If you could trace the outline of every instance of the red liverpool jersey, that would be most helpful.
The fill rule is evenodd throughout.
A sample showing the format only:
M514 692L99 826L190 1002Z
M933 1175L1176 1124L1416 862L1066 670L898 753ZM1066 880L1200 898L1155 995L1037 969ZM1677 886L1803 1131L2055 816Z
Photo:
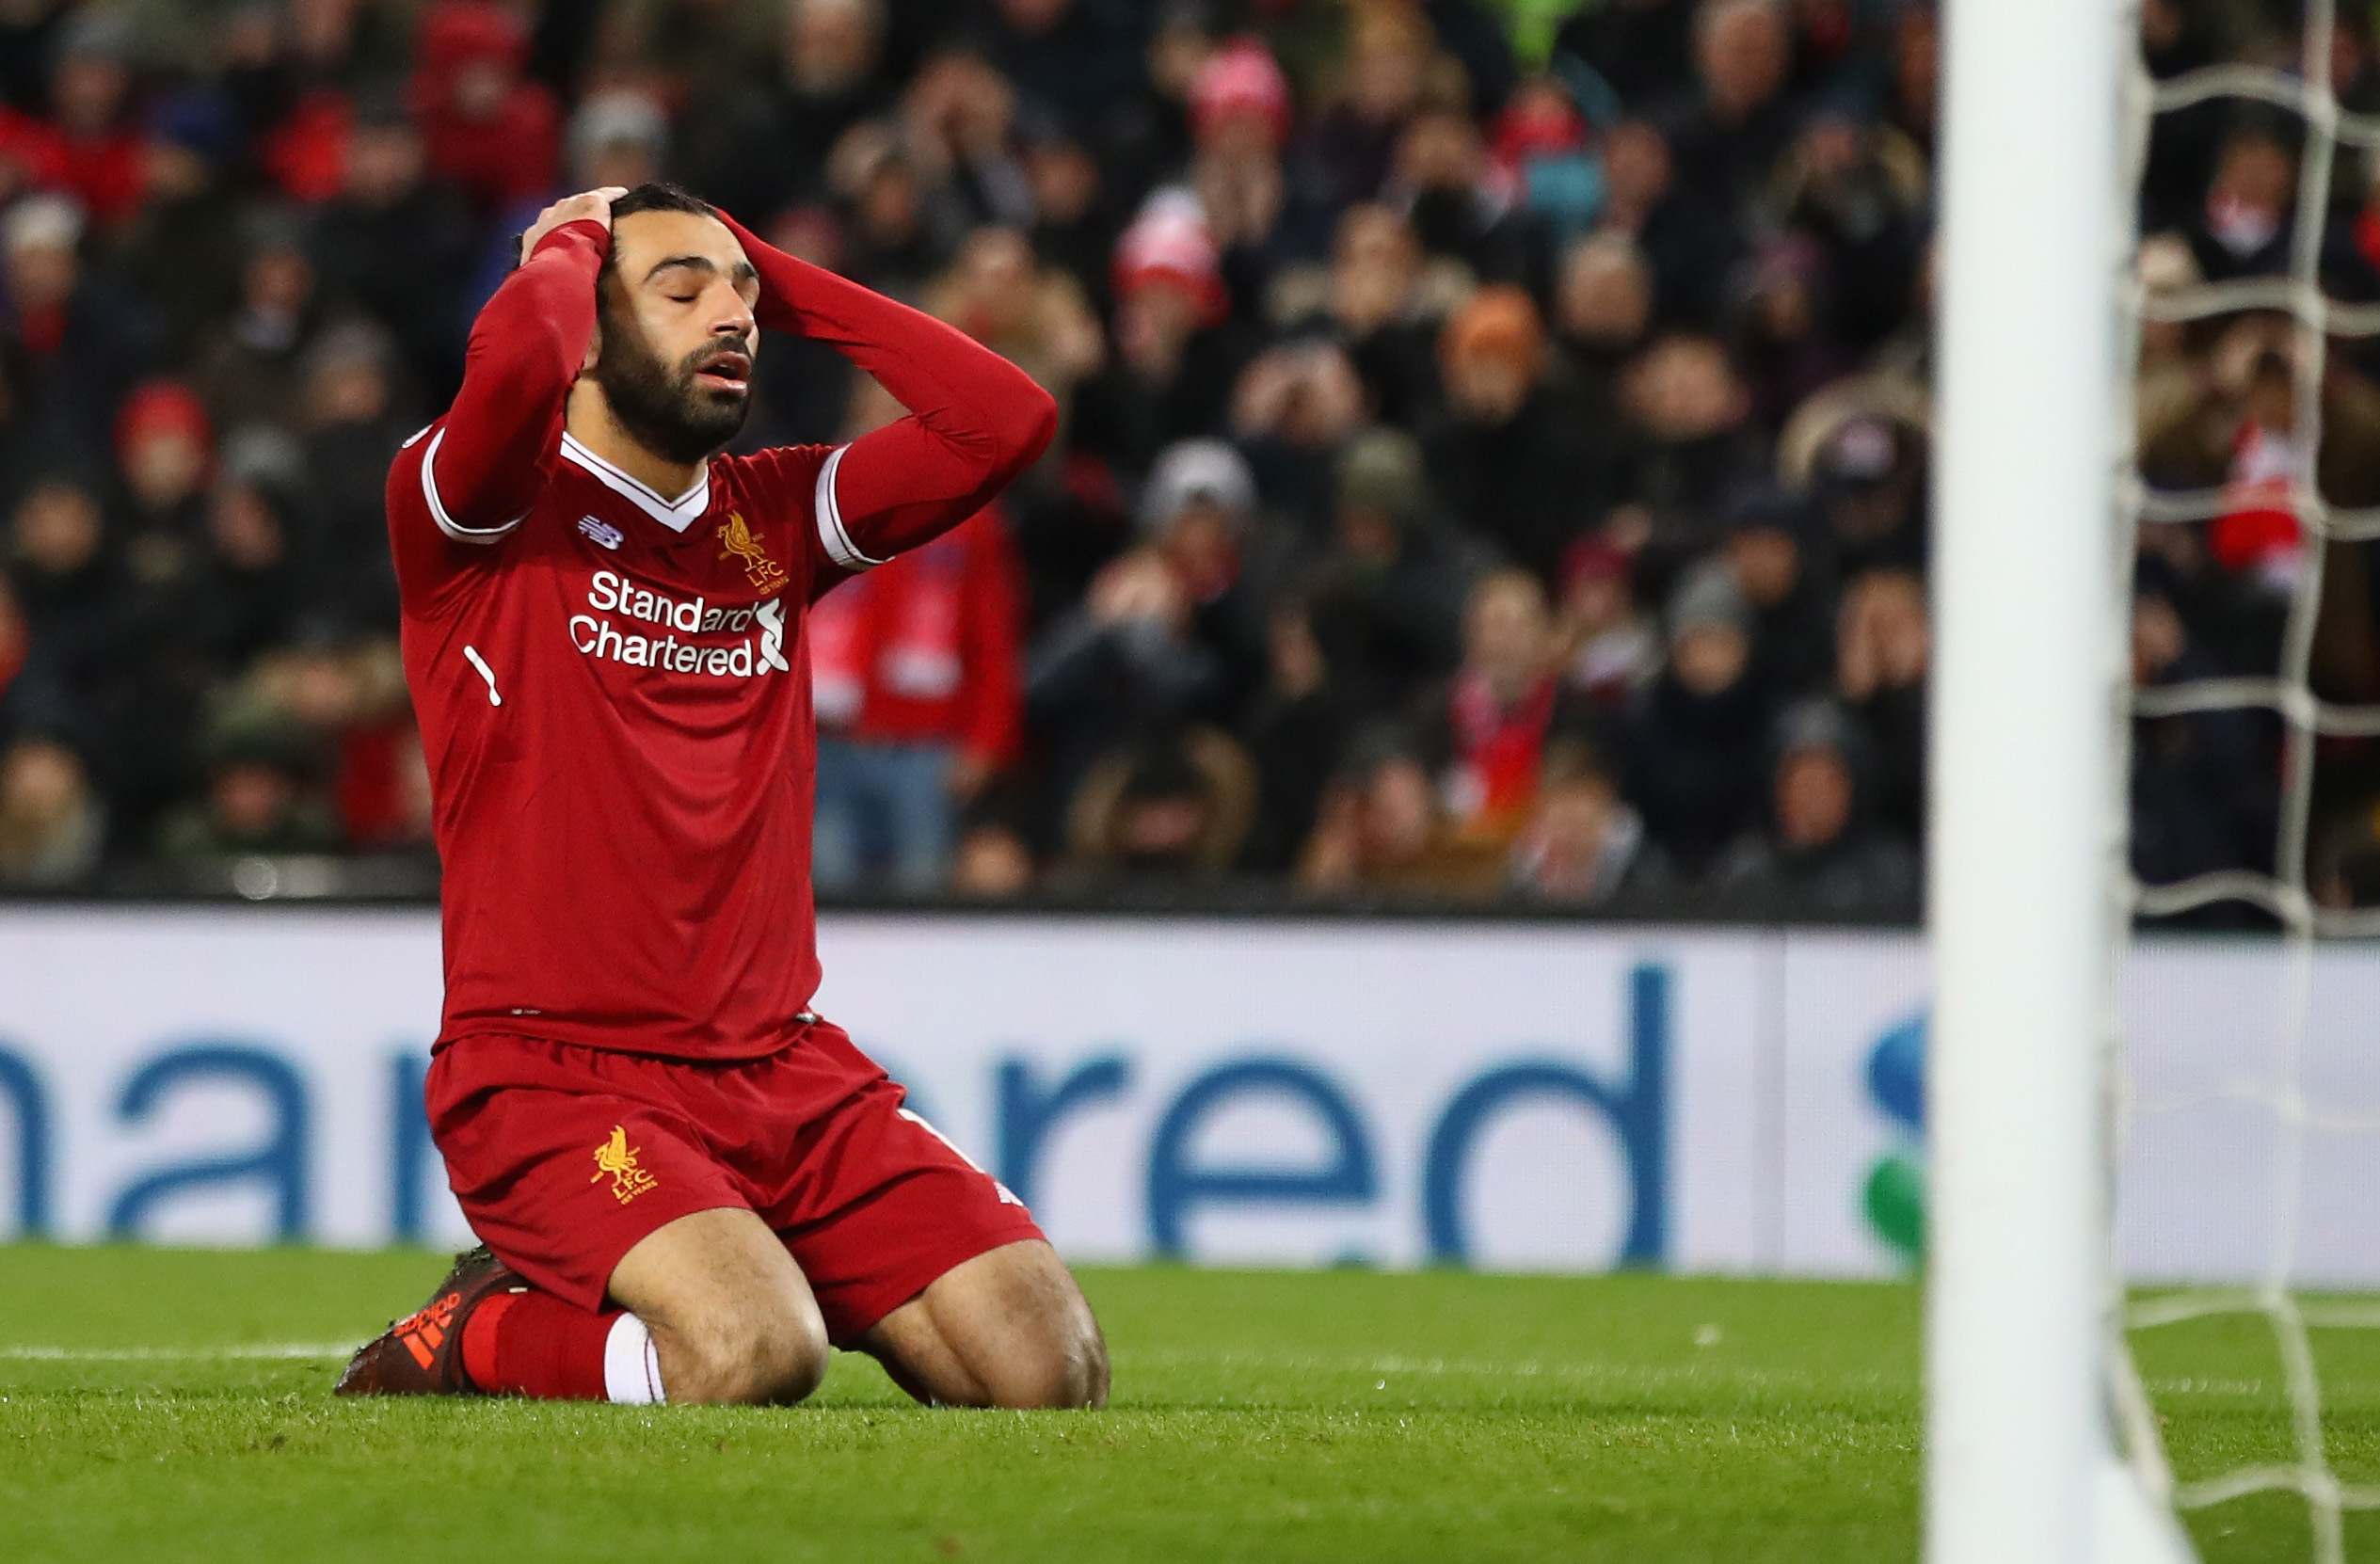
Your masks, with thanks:
M404 603L403 653L431 772L441 860L446 998L440 1043L498 1031L647 1054L710 1059L756 1058L783 1045L820 981L809 877L815 745L805 629L807 605L836 582L957 524L1047 443L1048 399L1012 367L941 325L775 252L737 230L763 277L759 324L832 340L913 409L913 417L841 448L799 447L715 459L687 494L660 495L562 432L563 406L592 318L594 276L609 236L583 222L551 235L482 312L455 408L410 441L391 471L387 503Z

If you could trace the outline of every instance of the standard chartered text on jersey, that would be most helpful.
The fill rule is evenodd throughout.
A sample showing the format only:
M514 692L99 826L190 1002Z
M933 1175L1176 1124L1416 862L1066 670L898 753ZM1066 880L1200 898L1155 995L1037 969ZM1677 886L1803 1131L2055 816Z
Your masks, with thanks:
M567 627L573 647L586 656L632 665L717 678L746 678L773 671L791 673L783 649L784 627L782 600L775 598L740 607L711 606L701 596L683 602L638 585L611 571L598 571L586 598L591 607L687 633L733 633L758 626L758 639L746 635L730 646L705 646L679 641L676 632L659 639L623 630L610 619L588 614L572 615Z

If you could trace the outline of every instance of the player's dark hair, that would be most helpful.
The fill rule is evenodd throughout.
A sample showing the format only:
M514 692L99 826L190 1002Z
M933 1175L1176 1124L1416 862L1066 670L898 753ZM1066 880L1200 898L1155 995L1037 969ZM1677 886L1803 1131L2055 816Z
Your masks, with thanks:
M610 204L609 213L613 220L644 212L667 211L714 217L719 215L718 210L710 203L677 184L665 182L647 182L632 188ZM608 249L599 273L599 287L614 272L614 261ZM515 268L528 258L516 240Z
M611 203L610 212L614 219L649 211L670 211L714 217L718 215L717 209L700 198L674 184L663 182L647 182L632 188Z
M679 186L666 182L648 182L632 188L612 202L609 210L612 222L645 212L675 212L715 218L718 215L717 208ZM599 300L604 296L604 285L615 275L615 249L607 248L597 276Z

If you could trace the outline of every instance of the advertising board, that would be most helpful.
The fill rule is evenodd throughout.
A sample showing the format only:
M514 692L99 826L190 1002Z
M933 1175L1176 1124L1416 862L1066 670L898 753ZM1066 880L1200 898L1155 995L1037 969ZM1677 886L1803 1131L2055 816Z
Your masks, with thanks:
M912 1090L912 1106L1025 1197L1059 1246L1077 1259L1584 1269L1631 1266L1709 1272L1871 1277L1904 1269L1922 1242L1925 950L1912 935L1533 923L892 916L829 917L820 1006ZM437 921L424 911L23 908L0 909L0 1233L180 1242L466 1243L419 1105L439 993ZM2286 1048L2290 969L2269 942L2158 941L2137 949L2126 979L2133 1112L2121 1192L2126 1256L2138 1275L2244 1281L2266 1273L2282 1240L2294 1275L2348 1285L2380 1282L2380 1221L2360 1193L2380 1171L2380 1061L2366 1037L2380 958L2341 947L2312 964L2303 1048Z

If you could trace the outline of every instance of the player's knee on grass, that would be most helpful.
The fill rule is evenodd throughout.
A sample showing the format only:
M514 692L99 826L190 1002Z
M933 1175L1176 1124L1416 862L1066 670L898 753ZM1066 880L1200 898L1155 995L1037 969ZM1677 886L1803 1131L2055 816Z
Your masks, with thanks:
M679 1218L640 1240L612 1272L610 1294L645 1322L656 1347L664 1395L673 1403L791 1404L810 1395L823 1379L830 1353L826 1327L807 1283L776 1237L748 1209L723 1207Z
M989 1405L1005 1409L1090 1409L1106 1405L1110 1373L1104 1341L1086 1306L1068 1313L1080 1317L1043 1317L1022 1322L1010 1334L1004 1349L993 1355L985 1365Z
M1046 1241L1006 1245L953 1269L872 1330L864 1344L918 1399L939 1405L1022 1410L1091 1408L1105 1405L1109 1382L1108 1356L1098 1324L1072 1277Z
M791 1405L806 1398L823 1381L830 1350L823 1320L814 1306L775 1310L718 1312L668 1322L647 1321L659 1352L663 1388L669 1402L689 1404Z

